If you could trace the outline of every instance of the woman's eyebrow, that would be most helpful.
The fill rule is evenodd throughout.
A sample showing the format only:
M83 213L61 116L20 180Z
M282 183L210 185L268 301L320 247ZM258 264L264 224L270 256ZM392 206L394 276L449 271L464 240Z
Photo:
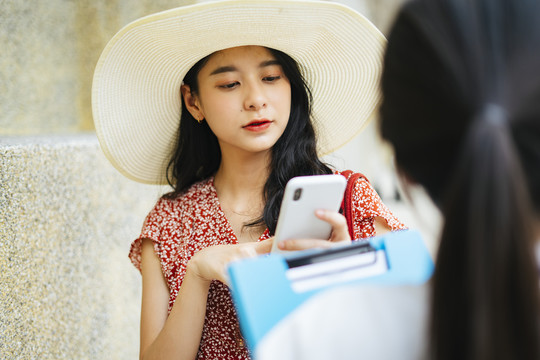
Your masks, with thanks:
M233 72L238 71L236 67L232 66L223 66L215 69L215 70L210 73L210 75L214 75L227 72Z
M264 61L258 66L261 68L269 66L273 66L276 65L281 66L281 65L278 60L272 59L274 60L270 60Z
M223 73L228 72L235 72L239 70L234 66L223 66L217 68L210 73L211 76L214 75ZM278 61L273 59L274 60L269 60L261 62L259 66L259 68L263 68L265 67L277 65L279 66L281 65Z

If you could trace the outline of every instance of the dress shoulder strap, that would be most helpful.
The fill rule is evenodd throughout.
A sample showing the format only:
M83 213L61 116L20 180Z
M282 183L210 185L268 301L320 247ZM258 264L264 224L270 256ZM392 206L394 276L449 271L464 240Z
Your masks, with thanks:
M363 178L368 181L366 177L362 173L354 172L351 170L346 170L340 173L347 179L347 183L341 208L346 219L347 223L348 230L352 240L354 240L353 216L352 209L352 199L355 185L358 179Z

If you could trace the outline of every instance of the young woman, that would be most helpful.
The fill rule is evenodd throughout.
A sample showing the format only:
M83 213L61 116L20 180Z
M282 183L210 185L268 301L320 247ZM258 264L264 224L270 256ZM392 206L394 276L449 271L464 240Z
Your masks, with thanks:
M231 260L269 252L285 185L293 176L328 174L337 172L319 160L319 155L340 146L357 133L371 116L378 100L376 82L384 39L370 23L348 8L333 3L300 1L223 1L179 8L140 19L121 30L106 47L96 69L94 84L94 114L97 132L104 152L115 166L130 178L147 183L169 183L173 190L162 197L147 217L140 236L132 245L129 257L141 271L143 282L140 357L146 359L160 358L189 359L246 359L249 355L241 335L228 288L225 267ZM383 204L367 180L361 179L354 185L354 235L358 238L404 227ZM341 214L323 212L321 218L337 227L345 221ZM340 228L329 240L350 240L347 229ZM350 39L366 39L362 46L351 45ZM291 242L289 249L313 246Z
M400 11L389 35L382 79L381 133L394 146L396 163L404 178L422 184L443 213L444 223L431 286L389 287L350 287L323 294L281 324L260 349L259 359L324 359L331 357L343 359L485 359L540 359L540 311L538 242L540 238L540 74L537 69L540 62L540 2L536 0L415 0L407 3Z

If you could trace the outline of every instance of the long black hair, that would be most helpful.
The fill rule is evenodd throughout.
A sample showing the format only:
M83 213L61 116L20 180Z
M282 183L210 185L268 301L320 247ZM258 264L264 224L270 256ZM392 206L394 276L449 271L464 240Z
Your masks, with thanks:
M393 145L398 168L423 186L441 209L445 220L440 241L433 283L430 329L430 359L539 359L540 302L538 268L534 254L540 213L540 36L540 27L536 18L540 12L538 0L417 0L406 4L400 11L389 36L382 79L381 134Z
M246 226L266 225L272 235L274 233L285 185L292 177L304 175L314 175L329 174L333 171L318 158L315 130L311 121L311 111L312 95L303 77L298 64L289 55L274 49L268 49L280 64L291 86L291 105L289 121L282 135L272 148L269 175L264 187L263 194L265 205L263 213ZM206 122L199 124L188 111L182 98L182 112L176 145L167 168L167 180L174 190L165 196L172 198L176 197L196 182L203 180L214 174L218 170L221 160L221 153L218 141ZM197 75L209 59L210 55L198 62L192 67L183 80L184 84L189 85L193 94L198 94Z

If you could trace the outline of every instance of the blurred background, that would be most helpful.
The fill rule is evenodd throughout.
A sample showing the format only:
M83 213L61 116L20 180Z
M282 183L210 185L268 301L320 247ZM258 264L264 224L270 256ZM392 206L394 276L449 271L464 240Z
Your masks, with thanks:
M140 294L140 275L127 258L130 242L138 235L144 218L164 189L160 187L137 184L123 177L110 165L101 152L94 131L91 109L91 86L94 67L105 44L121 27L141 16L194 2L177 0L40 0L32 1L0 0L0 188L0 359L134 359L138 357ZM394 170L391 151L377 136L377 125L374 121L365 131L343 148L325 158L336 167L360 171L368 177L392 211L410 227L421 231L430 251L434 254L440 221L437 212L420 189L409 188L410 199L404 195ZM401 0L346 0L341 2L361 12L386 34Z

